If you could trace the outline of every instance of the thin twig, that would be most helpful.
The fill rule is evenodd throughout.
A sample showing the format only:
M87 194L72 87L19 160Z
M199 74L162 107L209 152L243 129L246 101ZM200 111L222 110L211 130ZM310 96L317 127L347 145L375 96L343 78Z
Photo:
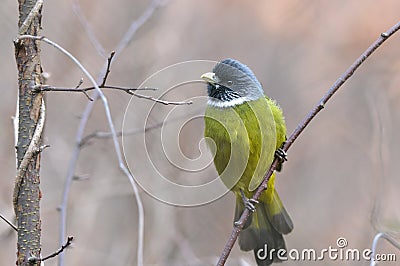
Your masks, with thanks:
M69 194L75 175L75 171L78 161L79 156L81 149L79 145L83 136L85 127L88 122L91 112L95 105L95 101L90 101L86 106L81 118L77 131L75 138L75 143L67 169L67 173L63 190L61 203L59 207L60 215L60 242L64 241L66 235L67 215L67 210ZM58 259L58 266L64 266L64 253L61 253ZM92 96L92 98L97 99L99 94L95 91Z
M126 87L116 86L106 85L100 88L111 89L120 90L128 92L135 91L155 91L159 89L157 88L148 87L138 88Z
M107 60L107 65L105 74L102 82L100 86L98 87L102 87L105 86L106 82L107 79L110 72L111 63L113 58L115 54L115 51L112 51L110 55Z
M61 219L60 230L60 242L65 238L66 232L67 204L70 191L81 148L80 144L83 137L83 134L91 113L94 107L94 101L87 102L87 104L81 118L77 131L75 139L75 144L68 167L66 179L62 197L62 202L60 206ZM122 168L123 172L128 178L131 184L135 198L138 210L138 230L137 261L137 265L139 266L143 265L143 252L144 230L144 210L140 195L136 184L134 181L132 176L126 168ZM119 47L114 57L114 61L119 54L129 43L134 38L134 32L130 31L129 36L127 31L124 37L119 43L117 47ZM95 41L95 46L100 55L102 55L101 51L97 48L101 48L104 51L101 45L98 41L90 27L85 27L87 32L91 38L92 42ZM155 9L160 4L154 0L150 5L147 10ZM59 266L64 266L64 252L59 257ZM95 90L91 97L96 100L99 96L99 92ZM144 20L140 18L142 22L140 24L138 28L144 24L152 16L147 16ZM82 15L81 22L84 25L88 24L86 20ZM135 24L138 25L135 20L131 25ZM102 73L106 71L106 67L104 67ZM101 74L102 78L105 74Z
M103 88L119 90L123 91L127 93L136 97L145 99L149 100L166 105L188 105L192 104L192 101L169 101L155 98L151 96L148 96L136 93L133 91L142 90L157 90L157 88L132 88L126 87L110 86L106 86L106 81L110 72L111 63L114 56L116 52L113 51L108 59L105 74L103 80L101 84L97 86L99 88ZM87 90L88 91L96 89L96 87L92 87L84 88L79 88L83 81L83 79L81 79L77 86L73 89L69 88L56 87L52 87L47 85L41 86L35 89L35 91L42 91L74 92L82 92L90 101L94 100L87 94Z
M67 242L61 246L58 250L47 256L42 258L34 257L30 257L28 258L28 262L33 265L33 264L37 264L41 262L43 262L58 255L64 251L65 249L71 245L73 240L73 236L69 236L67 239Z
M62 198L61 203L59 207L60 215L60 221L59 240L61 245L63 240L64 241L66 234L67 214L67 210L69 195L74 178L75 174L75 170L77 165L81 147L79 144L81 142L84 132L84 130L88 122L91 113L95 105L95 101L90 101L86 105L85 110L84 110L76 133L75 140L75 144L72 152L67 170L64 187L63 188ZM85 30L87 35L92 43L94 47L97 52L101 57L106 58L107 55L104 48L98 39L95 35L93 30L84 16L82 12L79 4L77 0L73 0L73 9L75 13ZM60 253L62 254L58 257L58 266L64 266L65 259L64 258L64 253ZM97 91L93 92L92 97L96 101L98 99L99 95ZM106 71L105 66L102 71Z
M67 241L64 245L63 245L55 252L41 259L43 260L40 261L44 261L51 258L56 256L63 252L65 249L71 245L74 237L72 236L68 236Z
M18 228L10 221L0 213L0 218L4 221L13 229L17 232L18 232Z
M191 115L192 114L196 114L201 110L196 110L193 112L177 117L176 118L160 122L144 128L130 129L132 130L117 131L116 133L118 137L125 136L130 136L143 133L149 132L167 125L178 121L183 118ZM104 139L111 138L112 136L111 132L97 131L94 132L87 135L81 140L80 145L82 147L86 145L91 139Z
M339 78L322 98L314 107L304 119L297 127L283 146L282 149L286 152L311 121L324 107L328 101L338 90L354 73L363 62L379 47L391 36L400 29L400 21L386 32L382 33L377 40L366 49L362 54ZM232 231L230 236L225 246L217 265L220 266L224 265L236 241L238 236L249 216L250 212L246 207L245 209ZM267 187L267 183L270 177L275 170L278 164L278 159L275 158L268 171L263 181L254 194L252 199L257 200L261 194Z
M192 101L170 101L164 100L150 96L140 94L133 92L139 90L143 91L147 91L149 90L154 91L158 88L147 88L149 87L142 88L120 87L116 86L100 85L99 88L118 90L123 91L127 93L136 97L149 100L166 105L189 105L193 103ZM84 93L87 98L91 101L94 100L85 92L97 89L94 87L80 88L76 87L74 88L56 87L52 87L47 85L43 85L35 89L35 91L50 92L77 92Z
M131 23L129 28L122 38L120 42L117 46L115 50L117 55L118 54L119 54L129 45L138 29L140 29L152 16L155 11L163 4L162 0L153 0L148 6L139 18L135 20Z
M94 87L89 87L81 88L77 87L73 88L63 87L55 87L47 85L43 85L34 89L35 92L40 92L38 91L45 92L86 92L91 91L97 89ZM131 94L132 91L155 91L159 89L157 88L151 88L147 87L141 88L126 87L118 86L108 86L110 85L100 86L100 85L97 87L101 88L114 90L118 90Z
M86 19L77 0L73 0L72 7L75 14L78 18L86 33L89 38L90 41L99 55L104 58L106 58L107 54L104 48L94 33L94 32L91 26Z
M87 91L95 90L97 88L93 86L94 87L80 88L80 87L83 83L83 79L80 79L80 80L75 88L55 87L47 85L45 85L39 86L34 89L35 92L56 92L54 91L61 92L82 92L90 101L94 101L87 93ZM154 91L158 89L156 88L133 88L127 87L111 86L107 86L105 85L109 74L110 73L111 63L115 53L113 50L107 60L107 63L105 72L102 83L97 87L102 88L120 90L132 95L132 91L141 90L152 90Z
M91 98L86 91L82 90L82 93L87 97L89 101L93 101L95 100ZM78 90L79 88L83 83L83 79L82 77L75 88L75 90Z
M127 131L120 131L116 132L118 137L132 135L134 135L147 132L161 127L167 123L165 122L161 122L148 127L147 127L143 129L134 129ZM112 137L112 136L111 132L96 131L88 135L83 138L80 144L82 146L86 145L90 140L95 138L100 139L107 139Z
M385 233L379 232L381 233L376 234L373 240L372 247L372 252L371 257L370 266L376 266L377 264L376 260L375 259L378 241L382 238L387 240L390 243L396 248L400 250L400 243L399 243L393 238L389 235Z
M139 98L147 99L152 101L166 105L190 105L194 102L190 101L170 101L164 100L150 96L139 94L132 91L129 93Z

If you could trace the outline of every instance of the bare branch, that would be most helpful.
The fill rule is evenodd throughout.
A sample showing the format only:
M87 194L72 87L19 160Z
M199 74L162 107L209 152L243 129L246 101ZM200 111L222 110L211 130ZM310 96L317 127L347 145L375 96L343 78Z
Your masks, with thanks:
M56 48L72 60L81 70L88 78L95 88L101 100L102 100L110 130L113 136L113 141L120 169L128 176L135 193L139 194L135 182L133 177L126 167L123 159L121 150L120 145L117 138L115 129L107 99L101 90L92 76L76 58L70 53L62 47L56 43L46 38L42 37L33 36L27 35L19 36L19 40L27 38L30 39L40 40ZM65 208L65 205L61 209Z
M139 18L133 21L130 26L128 30L123 37L115 50L117 54L120 54L129 44L133 38L133 37L137 31L139 29L150 19L155 11L163 4L164 4L162 0L153 0Z
M40 112L38 121L30 143L27 149L17 170L15 185L13 193L13 202L15 214L17 214L17 205L19 197L19 193L21 189L21 185L29 164L31 160L40 150L39 146L44 126L45 120L45 103L42 97L42 102L40 108Z
M354 73L364 61L392 35L400 29L400 21L386 32L381 34L378 39L365 50L355 61L337 80L328 91L304 119L297 127L283 146L282 149L286 152L311 121L324 107L328 101L338 90ZM240 218L235 225L221 255L217 265L220 266L224 265L236 241L238 236L249 216L250 212L246 207ZM267 187L267 183L270 177L275 170L278 164L278 159L275 158L268 171L263 181L254 194L252 199L257 200L261 194Z
M13 205L16 217L16 224L18 229L16 257L15 265L25 265L27 258L30 254L40 257L41 251L41 246L40 193L39 175L41 167L40 161L41 157L36 153L41 142L42 133L44 118L44 101L41 93L32 95L32 91L35 86L42 83L41 75L42 71L40 55L40 47L34 40L25 40L22 42L14 42L15 59L18 72L18 100L16 121L18 121L16 153L17 170L13 195ZM44 0L29 1L19 0L18 5L19 16L18 23L19 27L18 34L24 34L39 35L41 30L42 7Z
M97 52L101 57L106 58L107 54L104 48L94 33L93 29L92 28L86 19L77 0L73 0L73 2L72 7L75 14L78 18L81 24L86 32L89 39L92 44Z
M87 105L82 115L75 139L75 143L69 163L67 170L66 178L65 183L63 190L61 203L58 208L60 212L60 242L64 241L66 233L67 211L68 199L69 193L71 189L72 182L75 176L75 170L78 160L79 155L81 148L79 145L83 136L85 126L89 119L92 110L95 104L95 101L90 101ZM64 266L64 253L61 253L58 259L58 266ZM97 94L95 90L94 96L95 100L98 96Z
M135 92L132 91L129 93L139 98L147 99L152 101L166 105L190 105L194 102L190 101L169 101L156 98L153 97L135 93Z
M34 91L39 91L44 92L42 91L75 92L80 92L84 93L87 98L92 102L94 100L87 94L87 90L88 91L96 89L96 87L101 88L120 90L137 97L149 100L166 105L189 105L193 103L192 101L169 101L156 98L136 93L133 91L142 90L157 90L157 88L131 88L127 87L109 86L105 85L108 75L110 72L111 62L115 54L114 50L108 59L105 74L103 80L101 84L95 87L82 88L81 90L79 87L83 83L83 79L81 79L77 86L73 89L69 88L54 87L48 86L50 85L38 86ZM41 36L37 38L42 38Z
M26 34L28 29L32 22L34 18L39 16L40 9L42 8L43 4L43 0L38 0L22 24L19 30L19 34L22 35L22 34Z
M75 88L75 90L79 90L78 89L83 83L83 79L82 77ZM82 90L82 93L87 97L89 101L94 101L87 93L86 91Z
M80 89L80 87L83 83L83 79L80 79L77 86L73 89L70 88L56 87L51 86L47 85L39 85L32 91L37 92L46 92L44 91L51 92L80 92L84 94L90 101L94 101L87 93L87 91L95 90L97 88L95 87L89 87ZM132 91L139 90L157 90L157 88L135 88L115 86L106 86L105 84L107 79L110 72L111 62L115 54L114 50L110 55L107 61L106 71L105 72L102 83L97 87L101 88L105 88L110 89L120 90L132 95Z
M51 254L43 258L33 257L28 258L28 262L32 264L36 264L36 263L45 261L58 255L64 251L65 249L71 245L73 240L73 236L69 236L67 239L67 242L61 246L58 250Z
M73 88L63 87L55 87L47 85L43 85L35 89L36 93L37 91L48 92L85 92L95 90L95 87L89 87L81 88L77 87ZM159 89L157 88L146 88L148 87L142 88L125 87L119 86L110 86L107 85L103 86L97 86L100 88L123 91L131 95L131 91L155 91Z
M10 221L0 213L0 218L4 221L13 229L17 232L18 232L18 228Z
M60 232L60 241L65 240L66 230L67 204L70 190L78 160L81 148L80 144L83 137L84 130L94 106L94 101L88 102L82 115L81 120L76 133L75 144L68 167L66 179L62 197L62 202L60 206L61 219ZM143 252L144 230L144 211L143 206L139 192L132 175L129 172L124 165L122 161L119 161L120 167L129 180L131 184L135 198L138 210L138 234L137 257L137 265L139 266L143 265ZM154 12L151 12L150 16L146 16L146 19L141 19L141 23L137 23L139 19L132 22L130 30L134 24L140 24L134 32L130 31L129 37L127 32L124 37L118 44L114 58L114 60L133 38L136 31L139 28L149 19ZM64 266L64 258L63 253L59 257L59 266ZM97 99L100 94L97 89L92 95L92 99ZM159 3L153 1L148 9L155 9L154 5ZM93 36L95 41L99 44L98 40ZM102 70L106 72L106 67ZM88 31L88 33L92 33L92 31ZM102 48L101 45L98 46Z
M100 87L104 87L106 83L106 81L110 72L111 63L114 56L115 55L115 51L112 51L110 55L107 60L107 65L105 74L102 82L100 86Z
M180 116L173 119L164 121L157 123L154 124L145 128L132 129L130 130L118 131L117 134L118 137L124 136L128 136L149 132L155 129L160 128L167 125L168 124L173 123L185 117L190 116L190 114L189 114L185 114L187 115ZM104 139L111 138L112 136L111 132L97 131L87 135L81 140L80 145L82 147L86 145L90 140L95 138L100 139ZM195 111L191 113L191 114L195 114L199 112L201 110L195 110Z
M42 261L44 261L48 259L56 256L61 253L68 247L72 244L73 238L73 236L69 236L67 239L67 242L63 245L55 252L43 258L42 257Z
M44 149L48 148L51 146L48 144L44 144L46 145L41 145L41 146L36 148L35 152L37 153L41 153Z

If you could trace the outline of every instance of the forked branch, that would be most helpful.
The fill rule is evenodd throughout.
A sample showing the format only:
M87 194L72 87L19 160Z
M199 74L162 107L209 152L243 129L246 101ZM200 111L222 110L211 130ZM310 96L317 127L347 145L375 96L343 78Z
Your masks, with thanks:
M159 103L166 105L188 105L192 104L192 101L169 101L157 98L150 96L137 93L136 91L154 91L158 88L150 88L146 87L140 88L126 87L105 85L110 72L111 64L113 58L115 54L114 50L108 58L106 70L103 79L102 83L97 86L99 88L109 89L122 91L139 98L150 100L154 102ZM89 91L96 90L95 86L83 88L80 88L83 82L83 79L81 79L75 88L60 87L56 87L45 85L37 86L34 90L34 92L75 92L82 93L86 96L88 100L92 101L95 100L86 93ZM44 40L46 43L46 39L42 37L38 37L34 39ZM20 36L24 38L29 36Z

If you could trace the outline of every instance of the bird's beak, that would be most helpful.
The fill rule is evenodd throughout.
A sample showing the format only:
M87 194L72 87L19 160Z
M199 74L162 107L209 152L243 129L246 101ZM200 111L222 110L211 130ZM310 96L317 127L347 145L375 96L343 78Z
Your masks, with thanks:
M218 82L217 81L216 78L215 73L211 72L207 72L209 73L206 73L202 75L201 74L201 79L202 79L208 83L214 84Z

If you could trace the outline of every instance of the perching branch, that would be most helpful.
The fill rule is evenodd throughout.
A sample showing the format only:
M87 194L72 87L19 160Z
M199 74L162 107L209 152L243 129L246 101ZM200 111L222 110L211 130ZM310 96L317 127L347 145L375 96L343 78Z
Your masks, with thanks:
M286 152L311 121L324 107L328 101L338 90L354 73L368 57L390 37L400 29L400 21L387 31L381 34L378 39L365 50L354 62L336 81L327 92L297 127L284 144L282 149ZM236 223L226 244L217 264L219 266L224 265L236 241L239 234L248 218L249 218L250 212L246 207L240 218ZM257 200L263 191L267 188L267 184L270 177L275 170L278 164L278 159L275 158L270 167L263 181L254 194L252 199Z

